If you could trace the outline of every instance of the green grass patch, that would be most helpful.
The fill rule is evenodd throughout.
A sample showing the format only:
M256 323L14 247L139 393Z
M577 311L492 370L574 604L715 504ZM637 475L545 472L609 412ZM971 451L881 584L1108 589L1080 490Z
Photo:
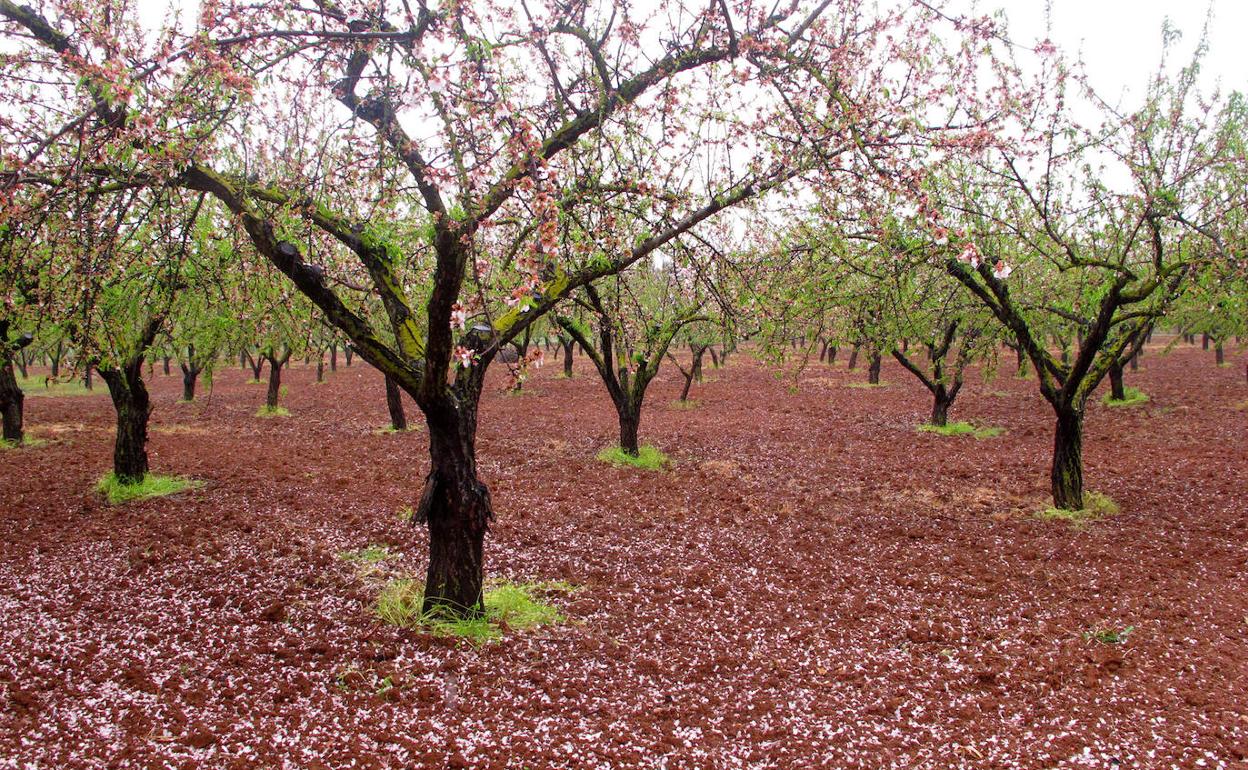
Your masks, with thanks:
M1135 630L1135 626L1127 626L1123 628L1103 627L1093 629L1083 633L1084 640L1091 640L1106 645L1120 645L1125 643L1129 635Z
M254 385L262 383L262 380L255 378L245 380L245 384Z
M290 412L282 406L272 407L264 405L256 412L256 416L262 418L267 418L290 417Z
M379 564L392 556L388 546L383 544L370 544L369 546L353 551L346 551L339 553L338 557L342 560L360 564Z
M650 445L644 445L639 448L639 452L637 456L630 455L619 446L615 446L604 449L597 454L597 459L617 467L628 466L648 470L661 470L672 464L670 458L658 449Z
M47 441L43 439L35 438L26 432L21 442L0 439L0 451L7 450L14 450L24 448L35 448L41 446L46 445Z
M921 424L916 429L921 432L929 432L944 436L970 436L976 439L982 439L1000 436L1006 432L1004 428L988 426L977 426L968 422L961 421L948 423L942 427L928 423Z
M1120 510L1119 506L1109 497L1100 493L1088 491L1084 493L1084 508L1077 510L1072 510L1049 507L1037 513L1039 518L1049 521L1063 521L1075 527L1082 527L1098 519L1118 514Z
M411 522L414 518L416 514L416 510L412 505L402 506L397 515L401 521L407 522Z
M137 500L170 495L200 486L202 482L175 476L162 476L149 473L138 484L124 484L119 481L114 473L110 472L97 483L97 490L107 498L110 504L115 505Z
M16 381L26 397L64 397L89 396L107 392L106 388L102 390L87 389L80 378L68 381L53 380L47 381L40 377L20 378Z
M692 410L698 408L700 405L700 401L693 399L688 399L683 401L679 400L671 402L669 408L679 411Z
M1248 411L1248 400L1237 403L1232 407L1234 410L1241 411Z
M526 630L534 627L561 623L565 617L544 599L547 594L571 594L577 588L561 581L524 583L500 582L486 587L483 598L484 610L479 617L466 619L450 617L440 611L422 615L423 587L417 580L402 578L389 581L381 590L374 610L381 620L392 625L425 629L438 636L456 636L480 645L499 638L508 630Z
M372 432L378 435L392 435L419 432L423 429L419 423L412 423L407 428L400 430L396 429L391 425L387 425Z
M1122 399L1116 399L1112 398L1112 394L1106 394L1102 399L1102 403L1108 407L1129 407L1147 403L1151 398L1136 387L1124 387L1124 393L1125 397Z
M853 382L845 384L845 387L855 389L879 389L889 387L887 382L874 383L866 382Z

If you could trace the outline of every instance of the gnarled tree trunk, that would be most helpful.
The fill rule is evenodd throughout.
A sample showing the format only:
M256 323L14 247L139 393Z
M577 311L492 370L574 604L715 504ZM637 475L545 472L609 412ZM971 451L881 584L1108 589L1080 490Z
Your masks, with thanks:
M1082 455L1082 431L1083 415L1082 410L1067 407L1056 409L1057 417L1055 431L1053 460L1051 470L1051 490L1056 508L1068 510L1080 510L1084 508Z
M0 418L2 418L2 436L4 440L20 444L24 439L23 419L24 395L15 378L11 361L6 356L0 363Z
M1121 364L1113 364L1109 370L1109 376L1111 387L1111 399L1121 401L1126 399L1123 368Z
M560 340L565 354L563 364L563 370L565 377L570 378L573 376L573 354L575 339Z
M878 352L872 352L870 356L868 372L868 381L870 384L877 385L880 383L880 377L882 358Z
M430 436L431 469L426 479L416 519L427 524L429 532L429 557L422 611L426 613L448 611L457 616L477 616L482 610L484 565L483 560L483 542L493 515L488 488L478 479L475 457L475 404L465 404L458 413L445 410L425 410Z
M385 379L386 400L392 429L396 431L405 431L408 427L407 420L401 398L401 392L399 386L390 376L386 374Z
M640 404L633 404L628 397L615 402L618 416L620 447L627 454L634 457L639 455L639 431L641 416Z
M116 412L116 431L113 460L114 474L119 482L126 485L141 483L148 470L148 456L146 450L147 428L151 410L149 395L142 378L143 355L128 360L121 368L103 367L98 370L106 383Z

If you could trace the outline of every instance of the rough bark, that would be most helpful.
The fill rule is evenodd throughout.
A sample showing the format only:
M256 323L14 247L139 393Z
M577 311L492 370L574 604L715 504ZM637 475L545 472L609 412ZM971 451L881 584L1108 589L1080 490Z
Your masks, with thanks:
M870 358L868 372L868 383L875 385L880 384L880 378L882 359L881 355L877 352L872 352Z
M639 431L641 415L639 405L633 405L626 399L622 402L616 404L619 424L619 445L624 452L634 457L639 455Z
M1216 365L1221 366L1225 363L1225 355L1223 343L1221 340L1215 342L1215 361Z
M847 368L850 370L856 370L857 362L859 351L859 345L854 345L851 351L850 357L847 364Z
M460 617L481 615L482 607L484 538L493 514L488 489L478 480L475 456L475 405L465 403L458 412L438 409L425 411L430 438L431 469L426 479L417 518L429 527L429 560L422 611L426 613L446 612Z
M337 360L338 346L336 344L330 346L329 351L329 356L330 372L336 372L337 366Z
M1109 368L1109 376L1111 387L1111 399L1120 401L1125 400L1126 396L1124 382L1124 376L1123 367L1119 364L1115 364Z
M1057 418L1055 432L1053 459L1051 471L1051 490L1056 508L1068 510L1079 510L1084 509L1082 455L1082 433L1083 413L1079 410L1068 408L1056 409Z
M121 368L104 367L99 369L99 373L106 383L116 412L116 433L114 446L113 473L121 484L136 484L141 482L148 471L148 456L146 452L147 428L151 410L150 399L142 377L143 355L128 360Z
M291 357L291 351L288 349L280 355L269 351L258 360L262 361L269 361L270 371L266 396L266 407L270 409L277 409L280 397L281 378L282 370Z
M15 378L11 360L6 356L0 363L0 416L2 416L2 436L5 441L20 443L24 440L23 419L24 395Z
M562 345L565 355L563 363L563 369L565 377L570 378L573 376L573 353L575 341L570 338L562 341Z
M387 375L385 381L386 400L392 429L396 431L405 431L408 427L407 419L402 402L400 388L393 378Z

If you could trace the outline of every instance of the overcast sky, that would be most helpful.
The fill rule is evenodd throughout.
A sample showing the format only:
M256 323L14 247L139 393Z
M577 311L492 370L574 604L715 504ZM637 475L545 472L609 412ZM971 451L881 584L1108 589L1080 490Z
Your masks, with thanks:
M1045 30L1045 0L950 0L951 10L989 12L999 8L1006 11L1012 38L1024 44L1048 37L1071 56L1081 52L1090 81L1103 96L1113 102L1126 90L1138 98L1149 76L1155 71L1161 55L1163 21L1167 19L1184 34L1172 54L1172 65L1186 64L1201 36L1210 4L1209 0L1051 0L1052 31ZM1248 90L1248 53L1241 37L1248 29L1248 0L1213 0L1213 22L1210 26L1208 55L1202 66L1203 80L1208 87L1219 78L1223 92Z

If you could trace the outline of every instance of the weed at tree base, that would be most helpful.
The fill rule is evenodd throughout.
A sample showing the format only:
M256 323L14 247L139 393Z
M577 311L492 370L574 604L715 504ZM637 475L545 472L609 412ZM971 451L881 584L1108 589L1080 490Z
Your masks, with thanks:
M1077 528L1085 526L1089 523L1098 519L1118 514L1120 510L1119 506L1108 496L1095 492L1088 491L1084 493L1084 508L1077 510L1072 510L1049 507L1037 513L1038 518L1050 521L1057 520L1064 521Z
M917 426L916 431L933 433L943 436L956 436L969 435L976 439L982 439L1000 436L1006 432L1004 428L988 426L977 426L969 422L959 421L940 426L927 423Z
M389 546L382 544L372 544L368 546L354 551L345 551L338 554L338 557L342 560L360 564L377 564L387 559L392 555L389 550Z
M32 437L30 434L25 434L21 442L0 439L0 451L21 449L22 448L36 448L47 444L47 440Z
M597 459L617 467L625 466L648 470L661 470L673 463L670 458L656 448L650 445L644 445L639 448L638 456L630 455L618 446L608 447L597 454Z
M1135 626L1127 626L1123 628L1099 627L1081 634L1085 640L1092 640L1105 645L1118 645L1123 644L1127 641L1127 637L1135 630Z
M148 473L138 484L123 484L111 471L99 481L96 489L108 499L109 503L115 505L137 500L170 495L201 486L203 482L174 476L162 476Z
M414 579L399 578L390 581L381 589L375 607L376 615L385 622L397 626L423 628L438 636L457 636L479 645L500 638L506 630L525 630L539 626L561 623L566 619L554 606L542 600L538 595L554 593L570 594L578 588L562 581L524 583L498 582L484 590L482 614L473 618L454 618L439 610L422 615L423 585Z
M265 418L290 417L290 412L282 406L271 407L264 405L256 413L256 417Z
M1101 399L1104 406L1111 407L1129 407L1147 403L1150 399L1150 397L1137 388L1127 386L1124 390L1124 399L1113 399L1111 394L1107 394Z

